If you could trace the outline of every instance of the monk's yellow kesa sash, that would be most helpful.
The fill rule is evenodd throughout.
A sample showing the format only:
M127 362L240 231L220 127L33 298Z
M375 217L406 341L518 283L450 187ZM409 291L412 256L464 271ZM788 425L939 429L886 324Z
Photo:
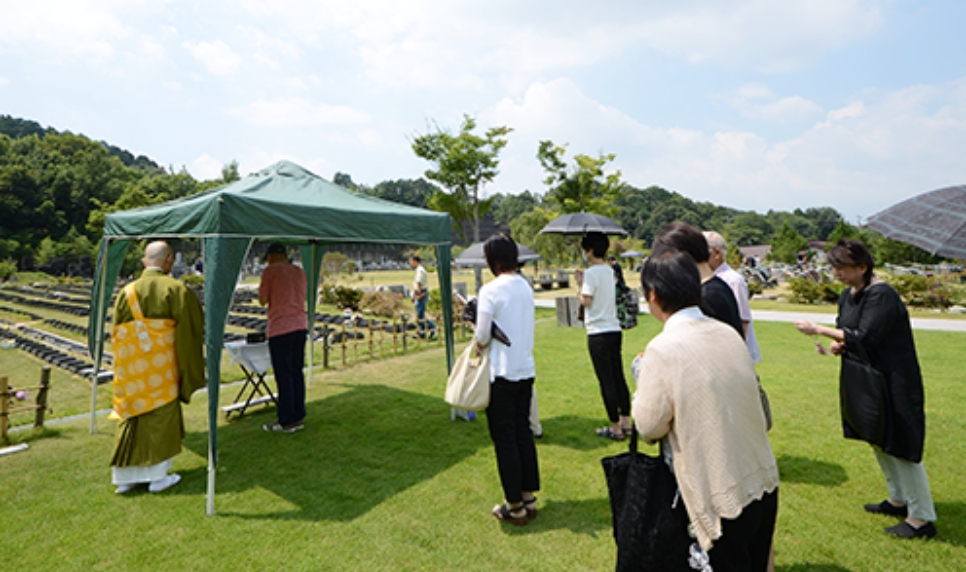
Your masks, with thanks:
M170 319L146 319L143 315L132 282L123 289L134 317L133 321L116 325L111 332L115 369L113 385L114 391L112 417L125 419L147 413L171 402L179 397L180 392L175 343L176 320Z

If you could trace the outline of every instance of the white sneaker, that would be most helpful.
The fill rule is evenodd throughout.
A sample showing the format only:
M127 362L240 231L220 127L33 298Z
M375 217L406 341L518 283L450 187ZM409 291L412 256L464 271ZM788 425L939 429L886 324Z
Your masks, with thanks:
M122 495L128 493L136 487L136 484L123 484L125 485L120 485L115 489L115 494Z
M175 473L172 473L167 475L162 479L151 483L148 488L150 493L158 493L168 489L180 482L181 478L179 474Z

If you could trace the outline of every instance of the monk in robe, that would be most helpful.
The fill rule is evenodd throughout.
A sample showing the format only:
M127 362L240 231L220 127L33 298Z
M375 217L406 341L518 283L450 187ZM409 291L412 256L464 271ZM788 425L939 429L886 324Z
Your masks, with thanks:
M114 307L112 341L115 368L113 409L111 417L120 420L116 433L112 458L112 480L118 494L125 494L144 482L153 494L167 489L180 482L180 475L171 472L172 458L181 451L184 429L181 403L189 403L193 392L205 385L204 340L204 313L198 296L181 282L169 276L174 263L174 253L168 244L158 240L147 245L142 262L145 268L140 278L119 293Z

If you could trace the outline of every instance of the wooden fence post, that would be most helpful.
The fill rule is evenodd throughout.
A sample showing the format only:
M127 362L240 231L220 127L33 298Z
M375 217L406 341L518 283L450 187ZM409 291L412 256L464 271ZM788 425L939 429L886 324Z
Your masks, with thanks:
M339 343L342 347L342 367L345 367L347 355L348 351L349 351L345 344L345 319L342 322L342 339Z
M43 427L44 420L47 409L47 396L50 384L50 378L51 368L48 366L42 367L40 387L36 400L37 404L37 409L35 415L35 427Z
M374 319L370 319L368 322L368 331L369 353L369 360L371 361L375 358L374 353L374 337L373 325Z
M9 400L10 396L7 376L0 377L0 439L6 440L8 431Z

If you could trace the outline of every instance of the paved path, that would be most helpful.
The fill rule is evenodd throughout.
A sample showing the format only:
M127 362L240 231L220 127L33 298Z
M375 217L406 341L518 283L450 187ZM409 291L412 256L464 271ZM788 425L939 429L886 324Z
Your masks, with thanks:
M752 310L753 320L765 322L793 322L799 320L810 320L818 323L831 325L835 323L836 314L775 311L771 310ZM966 332L966 320L960 320L937 318L912 318L911 322L913 329L922 330ZM555 308L555 301L546 299L535 299L535 306L545 308ZM646 305L641 306L641 313L647 313Z

